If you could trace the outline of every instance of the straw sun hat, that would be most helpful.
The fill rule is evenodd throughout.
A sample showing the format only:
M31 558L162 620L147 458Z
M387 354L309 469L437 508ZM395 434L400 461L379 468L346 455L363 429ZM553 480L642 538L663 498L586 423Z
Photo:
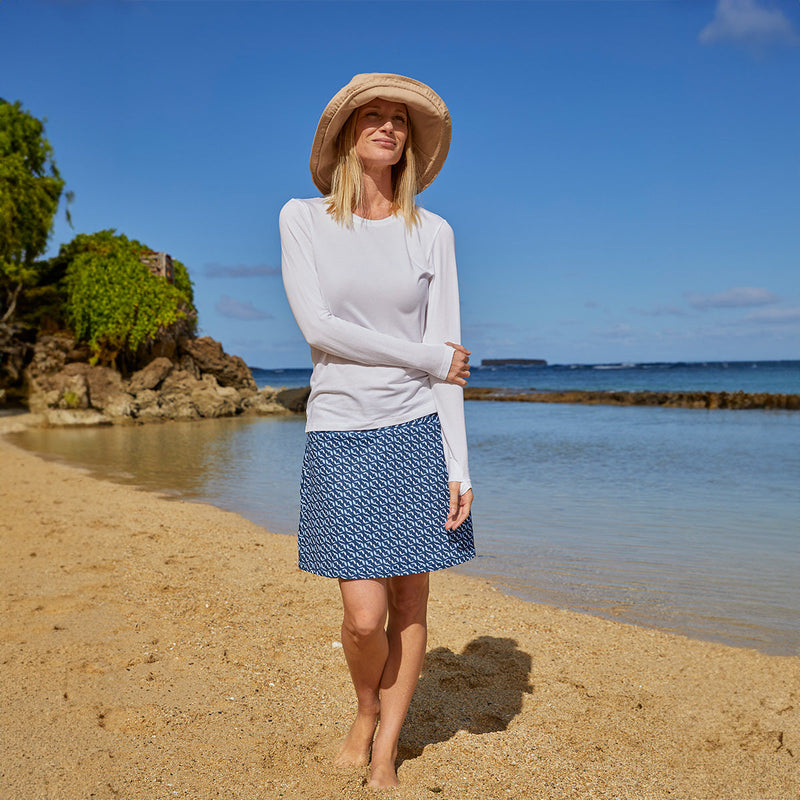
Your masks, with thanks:
M337 159L337 137L349 117L354 110L377 98L403 103L408 109L413 137L413 145L418 164L419 192L429 186L444 164L449 148L452 124L449 112L443 100L426 84L401 75L384 73L367 73L357 75L333 97L326 107L319 121L312 147L310 165L313 181L324 196L330 193L332 176Z

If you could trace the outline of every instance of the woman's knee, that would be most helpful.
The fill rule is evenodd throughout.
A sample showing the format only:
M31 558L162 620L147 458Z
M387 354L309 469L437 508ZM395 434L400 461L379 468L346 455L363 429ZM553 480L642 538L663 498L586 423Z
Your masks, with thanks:
M385 609L366 608L352 609L345 608L343 620L343 628L355 642L368 640L384 630L386 619Z
M429 590L429 577L426 573L421 575L404 576L391 579L389 589L389 613L396 619L403 619L411 622L418 621L424 621L426 613Z
M340 585L343 602L343 629L355 640L366 640L384 629L387 616L387 588L385 579L375 580L366 580L340 581Z

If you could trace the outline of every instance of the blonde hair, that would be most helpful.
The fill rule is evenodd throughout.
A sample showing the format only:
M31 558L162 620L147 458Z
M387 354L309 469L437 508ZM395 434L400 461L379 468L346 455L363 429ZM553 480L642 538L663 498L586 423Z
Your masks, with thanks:
M360 159L356 152L356 138L355 134L358 108L350 116L340 132L337 141L337 162L332 174L331 191L327 199L327 210L338 223L351 228L354 210L362 207L364 199L363 167ZM393 191L392 214L403 217L410 231L419 220L419 214L415 199L418 189L418 179L415 155L413 145L411 123L409 119L407 137L401 158L392 168L392 179Z

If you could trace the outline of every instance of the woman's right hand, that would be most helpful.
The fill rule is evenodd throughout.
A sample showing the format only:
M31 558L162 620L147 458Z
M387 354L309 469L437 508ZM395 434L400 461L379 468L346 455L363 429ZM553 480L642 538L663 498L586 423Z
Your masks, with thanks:
M461 345L449 342L444 343L455 349L446 382L461 386L466 386L466 378L470 377L469 362L470 351Z
M449 505L448 516L444 526L446 530L454 530L464 522L468 516L470 512L474 497L472 489L468 489L463 495L460 495L460 489L461 483L456 481L450 481L449 485L450 501Z

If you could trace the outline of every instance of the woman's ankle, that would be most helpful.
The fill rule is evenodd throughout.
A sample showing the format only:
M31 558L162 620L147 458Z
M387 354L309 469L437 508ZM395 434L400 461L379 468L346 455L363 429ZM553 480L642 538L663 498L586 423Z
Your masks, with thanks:
M380 701L377 697L373 700L369 701L359 701L357 707L357 716L374 717L378 717L380 713Z

